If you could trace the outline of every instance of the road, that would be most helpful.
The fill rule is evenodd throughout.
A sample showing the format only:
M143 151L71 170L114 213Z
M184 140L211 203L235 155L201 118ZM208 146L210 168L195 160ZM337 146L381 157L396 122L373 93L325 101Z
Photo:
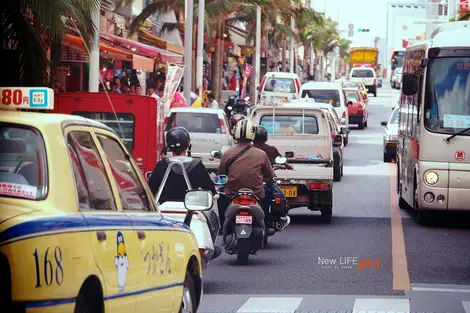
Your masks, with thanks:
M398 209L396 194L396 164L383 163L382 140L383 127L379 122L387 120L399 97L399 93L385 85L379 91L377 97L370 97L368 128L362 130L352 129L348 145L345 149L344 178L334 185L333 219L331 224L322 224L318 212L311 212L305 208L295 209L290 212L292 223L286 230L270 238L269 248L258 252L257 256L250 256L250 265L241 267L236 265L236 257L224 254L212 262L204 272L204 296L198 312L202 313L247 312L347 312L353 310L360 312L433 312L470 313L470 273L468 264L470 259L470 239L469 215L444 215L442 224L434 228L417 225L412 212ZM320 263L328 258L336 265L326 266ZM356 268L362 263L375 268Z

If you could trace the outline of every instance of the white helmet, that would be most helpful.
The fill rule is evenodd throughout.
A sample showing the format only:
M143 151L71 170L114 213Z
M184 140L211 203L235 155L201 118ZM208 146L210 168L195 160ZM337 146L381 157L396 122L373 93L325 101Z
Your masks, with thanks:
M256 133L256 129L252 122L251 121L247 119L243 119L236 124L234 134L234 139L237 140L246 140L253 141L255 137Z

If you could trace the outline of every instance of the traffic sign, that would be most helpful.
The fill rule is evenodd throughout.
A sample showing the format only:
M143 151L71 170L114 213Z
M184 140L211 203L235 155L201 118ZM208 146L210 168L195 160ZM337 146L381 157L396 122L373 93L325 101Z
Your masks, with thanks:
M352 23L348 25L349 30L353 30L354 28L354 23L353 25Z
M348 37L353 37L354 35L354 31L353 30L349 30L348 33Z

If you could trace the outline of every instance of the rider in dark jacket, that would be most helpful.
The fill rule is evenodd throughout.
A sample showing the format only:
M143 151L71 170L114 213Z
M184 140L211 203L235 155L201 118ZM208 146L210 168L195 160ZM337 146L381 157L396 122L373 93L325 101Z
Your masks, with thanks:
M193 189L199 189L208 190L215 194L216 192L214 184L203 163L199 160L194 159L186 155L190 154L190 137L188 131L182 127L175 127L168 131L166 137L166 145L172 153L173 157L163 159L156 164L149 181L149 185L153 194L157 194L159 188L162 182L165 173L169 165L172 160L180 160L183 164L192 188ZM181 167L177 166L173 166L159 199L159 203L163 203L167 201L176 201L180 202L184 201L185 194L188 189L187 185L185 181Z

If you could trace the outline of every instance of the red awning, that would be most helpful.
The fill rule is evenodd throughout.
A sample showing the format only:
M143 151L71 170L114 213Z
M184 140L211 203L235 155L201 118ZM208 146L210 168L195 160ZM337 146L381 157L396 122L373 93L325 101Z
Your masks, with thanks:
M130 49L136 53L150 57L160 57L164 62L180 64L183 64L183 56L169 51L137 42L121 37L113 35L107 34L100 34L100 37L105 40L112 42L125 48Z

